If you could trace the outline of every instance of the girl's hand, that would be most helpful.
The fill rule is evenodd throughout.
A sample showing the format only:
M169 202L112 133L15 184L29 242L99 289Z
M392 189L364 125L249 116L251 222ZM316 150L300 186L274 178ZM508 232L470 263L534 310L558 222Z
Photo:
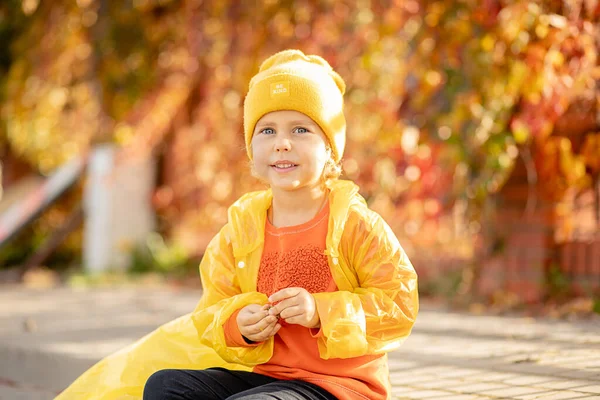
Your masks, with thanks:
M279 320L274 316L270 316L268 312L268 305L262 306L255 304L251 304L241 309L237 316L236 321L241 334L248 340L254 342L261 342L266 340L275 335L282 326L276 322Z
M290 324L297 324L309 328L316 328L320 327L320 319L314 298L305 288L295 287L282 289L269 297L269 301L273 304L278 303L268 310L271 316L278 316Z

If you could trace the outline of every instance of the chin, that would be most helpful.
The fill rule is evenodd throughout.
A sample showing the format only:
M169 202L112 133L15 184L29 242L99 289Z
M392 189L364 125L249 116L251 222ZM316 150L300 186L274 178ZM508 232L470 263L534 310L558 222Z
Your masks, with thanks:
M303 186L300 181L295 180L297 181L285 182L273 182L269 185L273 188L281 189L283 190L292 191L297 189Z
M270 187L288 191L293 191L305 188L314 187L318 186L320 181L318 179L314 181L303 181L296 179L291 179L288 181L276 181L272 180L270 183Z

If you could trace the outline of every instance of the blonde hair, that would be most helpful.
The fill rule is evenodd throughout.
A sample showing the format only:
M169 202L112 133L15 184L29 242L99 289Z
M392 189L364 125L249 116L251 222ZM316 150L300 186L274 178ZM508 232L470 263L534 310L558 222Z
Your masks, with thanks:
M330 151L330 158L326 161L321 178L323 184L327 187L334 181L338 179L341 175L343 170L342 171L342 166L341 161L337 163L334 159L333 151ZM329 145L328 147L329 151L330 149Z

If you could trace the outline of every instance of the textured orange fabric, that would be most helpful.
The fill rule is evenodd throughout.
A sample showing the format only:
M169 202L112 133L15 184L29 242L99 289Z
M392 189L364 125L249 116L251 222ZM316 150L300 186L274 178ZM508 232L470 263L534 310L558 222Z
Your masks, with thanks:
M386 355L366 356L344 359L333 359L325 360L320 358L316 338L322 333L317 329L310 329L297 325L287 324L281 320L282 327L275 337L273 355L269 362L256 366L254 372L281 379L300 379L311 382L326 389L340 399L382 400L388 398L385 382L380 382L376 377L379 370L385 367L387 360ZM264 249L258 276L257 290L268 296L286 287L302 287L313 293L337 291L337 287L332 277L324 251L328 226L329 206L328 204L310 221L296 226L276 228L266 221ZM227 322L224 327L228 346L251 346L244 341L235 322L236 313Z

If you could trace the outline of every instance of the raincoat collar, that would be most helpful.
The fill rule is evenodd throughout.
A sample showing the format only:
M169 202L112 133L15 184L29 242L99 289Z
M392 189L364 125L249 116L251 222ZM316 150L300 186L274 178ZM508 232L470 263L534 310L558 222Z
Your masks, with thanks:
M272 201L272 191L270 189L261 191L247 193L232 205L228 210L229 223L232 228L232 235L231 240L235 257L243 257L262 246L264 242L264 233L267 211ZM338 180L331 183L329 196L330 208L329 227L326 242L327 254L332 257L338 256L338 250L342 235L349 211L354 206L366 206L365 200L359 193L359 187L351 181L343 180Z

